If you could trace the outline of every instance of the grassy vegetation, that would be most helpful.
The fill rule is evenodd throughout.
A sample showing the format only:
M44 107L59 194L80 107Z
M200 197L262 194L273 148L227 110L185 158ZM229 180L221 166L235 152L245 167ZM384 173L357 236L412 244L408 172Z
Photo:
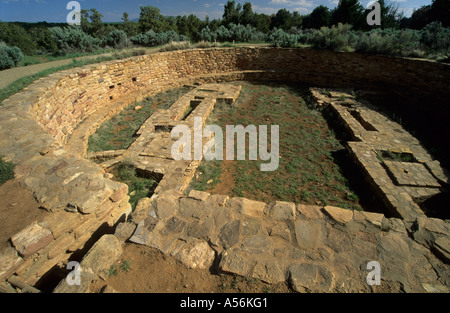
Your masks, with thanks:
M14 178L14 169L15 165L14 164L9 162L5 162L1 156L0 159L0 186L4 184L7 181Z
M34 56L25 55L23 59L19 63L17 67L33 65L38 64L55 61L69 59L77 58L85 56L92 56L109 53L116 51L113 49L100 49L94 52L81 52L69 53L62 55L55 56L53 55L32 55Z
M206 124L216 124L225 129L225 125L280 125L280 162L278 170L271 172L261 172L260 167L261 161L249 161L247 156L245 161L233 161L234 171L234 177L233 188L229 195L256 199L267 202L275 200L290 201L302 203L325 205L334 205L345 208L361 209L358 195L350 188L349 183L336 163L334 157L336 152L344 149L333 133L328 127L326 121L320 112L310 108L305 100L308 100L307 89L279 85L269 86L240 82L243 88L240 96L232 107L218 106L208 120ZM222 173L225 169L222 162L204 160L199 167L198 177L192 181L190 188L211 191L220 182Z
M142 102L133 104L124 109L121 113L115 116L101 126L95 133L90 136L88 143L88 151L93 152L112 150L124 149L128 148L135 139L134 135L145 121L158 109L167 109L180 97L189 91L189 88L183 87L159 93L153 96L147 98ZM135 110L139 105L142 109Z
M112 172L115 178L115 179L128 185L130 198L129 203L132 205L133 211L136 206L137 202L142 198L149 196L153 193L158 184L158 182L151 178L143 177L138 174L135 167L131 163L127 162L122 162L114 168Z

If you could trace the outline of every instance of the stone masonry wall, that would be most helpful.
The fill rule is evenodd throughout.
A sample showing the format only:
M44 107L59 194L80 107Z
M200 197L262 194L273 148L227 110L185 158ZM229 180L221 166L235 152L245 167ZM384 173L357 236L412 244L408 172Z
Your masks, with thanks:
M12 237L10 247L0 252L0 280L13 276L32 286L48 271L56 265L67 261L74 252L83 249L94 233L104 224L111 228L131 212L127 186L110 180L102 168L83 157L79 143L85 142L88 134L100 125L101 121L109 118L127 105L158 92L186 84L246 80L286 80L302 82L318 86L381 88L394 88L432 95L439 100L450 97L450 73L448 65L425 61L323 51L263 48L217 48L212 49L180 51L141 56L82 67L56 73L41 79L3 102L0 107L0 153L5 161L16 163L15 175L23 187L31 190L42 208L52 213L44 221L36 221ZM439 239L439 244L448 253L448 239ZM84 127L89 127L88 131L79 131Z
M33 117L54 137L62 143L81 121L102 107L107 107L122 100L124 105L143 96L185 83L191 79L199 79L204 76L221 76L225 80L231 80L225 76L238 72L245 74L246 79L276 80L280 79L298 81L321 86L346 87L352 86L376 88L399 88L414 92L430 94L436 93L445 98L449 95L450 74L448 65L433 62L350 53L336 53L328 51L258 48L224 48L218 49L194 50L171 52L142 56L90 66L53 75L57 82L42 92L32 106Z

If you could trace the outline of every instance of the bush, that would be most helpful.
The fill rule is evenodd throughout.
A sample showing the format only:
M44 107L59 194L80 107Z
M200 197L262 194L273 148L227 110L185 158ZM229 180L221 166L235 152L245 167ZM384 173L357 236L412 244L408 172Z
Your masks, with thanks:
M135 44L139 45L144 46L152 47L165 44L172 42L185 41L189 41L188 37L178 34L173 30L165 32L157 33L152 30L145 32L137 35L138 36L131 37L131 41Z
M36 42L32 39L34 39L25 29L18 25L11 23L6 23L0 22L0 42L3 42L10 46L16 46L26 55L35 55L36 51Z
M192 47L191 43L187 41L182 41L180 42L171 42L167 44L160 48L160 51L171 51L180 50L191 49Z
M6 43L1 42L0 45L0 70L2 70L14 67L23 59L23 55L21 51L18 47L10 47L5 44Z
M389 55L410 56L421 56L424 54L421 50L419 39L420 39L419 32L414 30L407 29L401 30L387 29L383 30L379 29L375 29L371 31L361 34L355 45L356 51L365 53L369 53Z
M311 41L313 47L321 49L326 49L336 51L349 51L351 42L353 38L350 32L353 25L339 23L338 26L333 25L332 27L322 27L314 32Z
M75 52L93 52L99 48L100 44L100 39L95 38L83 32L80 27L74 26L73 26L63 28L59 27L54 27L50 29L52 33L53 38L57 45L60 54Z
M37 54L53 54L58 52L58 48L56 43L53 37L51 32L48 28L44 27L34 27L29 30L29 32L37 46Z
M275 28L268 36L267 41L271 43L272 43L273 46L278 47L289 48L297 46L297 45L299 41L299 36L295 34L291 34L287 33L282 29L281 28L279 29Z
M217 43L213 43L205 41L201 41L195 44L195 48L204 49L214 47L218 47L219 45Z
M103 38L103 46L106 46L118 49L128 48L131 44L131 42L128 37L124 30L112 30L108 35Z
M430 53L442 53L450 56L450 29L442 26L441 22L433 22L423 27L420 40L424 48Z
M214 32L207 26L200 31L198 36L201 41L216 42L214 41L225 42L230 42L234 41L241 42L247 42L266 41L266 35L250 25L244 26L240 24L230 24L228 28L222 25Z

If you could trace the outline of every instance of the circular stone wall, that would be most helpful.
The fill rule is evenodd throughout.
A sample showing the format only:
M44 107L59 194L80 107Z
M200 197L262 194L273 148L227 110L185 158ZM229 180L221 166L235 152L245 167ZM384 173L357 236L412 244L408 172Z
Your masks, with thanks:
M32 191L40 206L53 213L43 221L31 225L13 237L12 246L0 254L1 266L8 264L7 268L1 268L0 279L15 273L32 286L39 278L57 264L68 260L72 253L81 249L102 226L112 227L131 212L127 186L107 179L104 170L84 157L87 138L104 120L117 113L127 105L157 92L186 84L243 80L278 80L302 82L318 86L351 87L394 90L432 96L445 102L450 95L450 76L449 65L426 61L348 53L338 53L304 49L246 48L216 48L212 49L179 51L154 54L113 61L55 73L34 83L23 91L2 102L0 109L0 153L5 161L16 163L16 177L24 187Z

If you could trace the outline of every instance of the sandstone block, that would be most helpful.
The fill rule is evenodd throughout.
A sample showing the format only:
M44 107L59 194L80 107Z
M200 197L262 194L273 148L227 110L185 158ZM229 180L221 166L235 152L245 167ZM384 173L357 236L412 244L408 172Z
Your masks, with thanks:
M0 280L6 279L8 276L12 274L17 266L23 262L23 259L18 255L16 250L12 247L8 247L8 248L2 250L0 254Z
M124 241L128 240L133 234L136 228L136 225L131 223L120 223L116 228L114 235L119 239L119 240Z
M246 276L252 269L256 263L256 262L251 259L247 256L242 253L238 249L237 251L231 250L227 250L222 253L221 259L219 265L220 270L224 272L236 274L242 276Z
M327 206L323 209L332 219L339 223L345 224L352 220L353 216L353 211L336 207L331 206Z
M22 256L26 257L31 255L37 252L48 245L53 241L53 237L51 231L37 224L37 222L35 222L24 229L12 237L11 236L11 241L16 249Z
M320 206L308 205L298 204L297 206L297 210L299 213L307 218L312 220L321 218L323 217L323 213L321 212L321 208Z
M211 267L214 261L215 257L215 253L213 249L203 240L198 240L196 239L184 245L178 252L174 257L188 267L193 269L197 268L202 269L207 269Z
M156 213L158 217L158 218L163 219L174 215L178 208L178 197L170 195L161 195L155 200L156 202Z
M84 270L90 270L101 278L106 279L108 275L108 270L122 253L122 248L121 243L119 239L113 235L104 235L98 240L88 252L80 264L80 267Z
M118 189L114 191L110 197L111 201L116 202L118 202L128 195L128 187L126 184L122 184L122 186Z
M314 264L306 263L301 264L294 264L289 267L289 278L293 288L298 292L302 292L306 291L313 292L318 292L322 293L330 291L333 285L334 276L330 270L326 266Z
M294 226L295 236L298 246L309 249L317 248L322 241L325 235L325 228L323 224L311 221L302 220L298 220L294 222Z
M210 195L210 193L201 191L193 190L191 190L188 196L197 200L205 201Z
M282 220L295 219L296 207L294 203L290 202L279 201L275 201L272 205L268 205L266 208L267 212L267 215L277 220Z
M266 203L247 199L246 198L234 197L236 198L231 198L228 202L231 208L235 208L238 213L250 216L259 217L263 216L266 205Z
M255 266L253 270L252 277L253 277L270 284L275 284L286 281L286 275L284 270L278 261L265 261L263 262L258 262Z

